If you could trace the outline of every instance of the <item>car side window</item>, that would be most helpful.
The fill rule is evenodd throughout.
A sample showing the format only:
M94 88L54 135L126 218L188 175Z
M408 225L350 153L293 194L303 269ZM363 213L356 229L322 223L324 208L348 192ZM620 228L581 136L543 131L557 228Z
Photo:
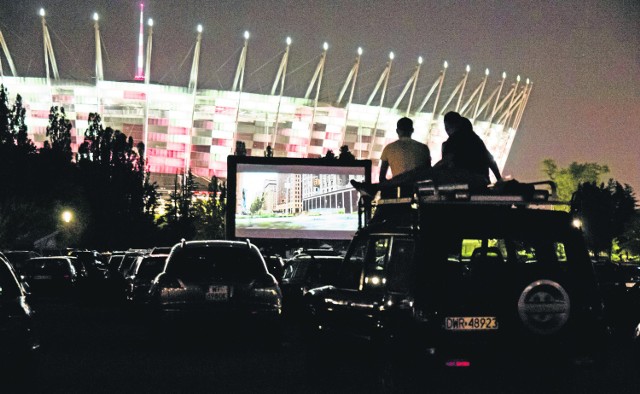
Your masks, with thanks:
M414 241L409 239L394 238L387 273L388 271L388 287L390 291L397 292L404 292L408 290L413 272L412 271L412 265L414 253Z
M344 260L340 269L336 283L337 287L348 289L360 289L361 278L367 249L369 242L369 238L356 238L353 242L350 253Z

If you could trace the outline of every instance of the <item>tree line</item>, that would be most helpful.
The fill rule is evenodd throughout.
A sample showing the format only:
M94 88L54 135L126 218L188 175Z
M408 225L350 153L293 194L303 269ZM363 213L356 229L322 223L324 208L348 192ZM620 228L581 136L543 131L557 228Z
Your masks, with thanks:
M89 114L87 131L75 154L72 150L71 123L62 107L51 106L45 141L40 149L29 138L22 98L19 94L10 106L7 88L0 86L0 249L33 248L34 242L47 238L55 238L59 245L105 250L113 250L171 244L182 238L193 239L223 238L226 203L226 184L213 176L208 185L209 193L204 198L194 199L195 185L193 174L176 174L176 186L170 195L168 203L164 204L158 192L158 185L150 180L143 142L135 143L132 137L104 125L98 113ZM66 210L72 212L75 220L64 224L59 217ZM163 214L158 214L160 207L166 208Z
M172 244L181 239L224 239L227 191L226 183L214 176L208 183L206 198L194 198L196 186L193 174L176 174L173 189L165 202L158 193L158 185L150 180L143 142L135 143L132 137L104 125L98 112L89 114L87 131L75 154L71 147L71 123L62 107L51 106L44 144L38 149L28 136L28 127L25 123L26 110L20 95L10 105L7 90L0 84L0 249L31 248L35 242L53 235L63 245L104 250L111 250ZM594 254L604 253L618 259L640 255L640 218L636 209L637 201L633 189L612 179L604 183L601 179L610 171L606 165L595 163L573 163L562 169L551 158L542 162L542 173L558 184L558 199L571 202L569 209L582 221L588 244ZM346 146L342 146L338 157L330 150L323 159L356 160ZM69 223L61 223L60 214L69 209L77 219ZM243 143L239 142L235 153L242 156L246 151ZM268 146L264 156L273 157L273 150ZM259 202L254 202L252 209L257 211Z

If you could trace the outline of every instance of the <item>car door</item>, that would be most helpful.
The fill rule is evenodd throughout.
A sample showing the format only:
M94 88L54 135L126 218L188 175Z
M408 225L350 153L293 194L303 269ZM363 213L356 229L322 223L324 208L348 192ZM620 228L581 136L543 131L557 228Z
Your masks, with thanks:
M384 269L387 262L392 238L387 235L374 235L355 238L343 263L335 286L323 293L323 320L329 328L348 335L369 338L374 335L379 317L380 306L383 301L386 281Z

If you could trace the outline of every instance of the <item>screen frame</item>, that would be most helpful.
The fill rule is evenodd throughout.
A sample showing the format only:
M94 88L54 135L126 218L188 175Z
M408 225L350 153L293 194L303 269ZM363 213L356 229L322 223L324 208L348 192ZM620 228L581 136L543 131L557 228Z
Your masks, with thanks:
M229 155L227 158L227 195L225 232L227 240L243 239L247 237L238 237L236 234L236 224L235 220L236 212L236 197L238 165L243 164L273 166L277 166L285 168L289 166L307 166L324 168L331 167L353 168L360 170L364 170L365 182L371 183L371 175L372 161L367 159L363 160L345 160L322 158L298 158L243 156ZM295 238L263 238L272 240L283 239L297 239Z

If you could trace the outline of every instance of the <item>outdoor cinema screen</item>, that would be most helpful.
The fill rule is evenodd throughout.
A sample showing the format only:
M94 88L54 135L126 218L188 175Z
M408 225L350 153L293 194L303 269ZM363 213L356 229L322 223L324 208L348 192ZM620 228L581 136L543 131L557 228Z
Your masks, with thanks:
M227 162L228 171L227 238L315 239L338 240L350 239L358 228L358 203L359 195L349 183L350 179L370 181L371 160L340 161L333 159L317 159L229 156Z

